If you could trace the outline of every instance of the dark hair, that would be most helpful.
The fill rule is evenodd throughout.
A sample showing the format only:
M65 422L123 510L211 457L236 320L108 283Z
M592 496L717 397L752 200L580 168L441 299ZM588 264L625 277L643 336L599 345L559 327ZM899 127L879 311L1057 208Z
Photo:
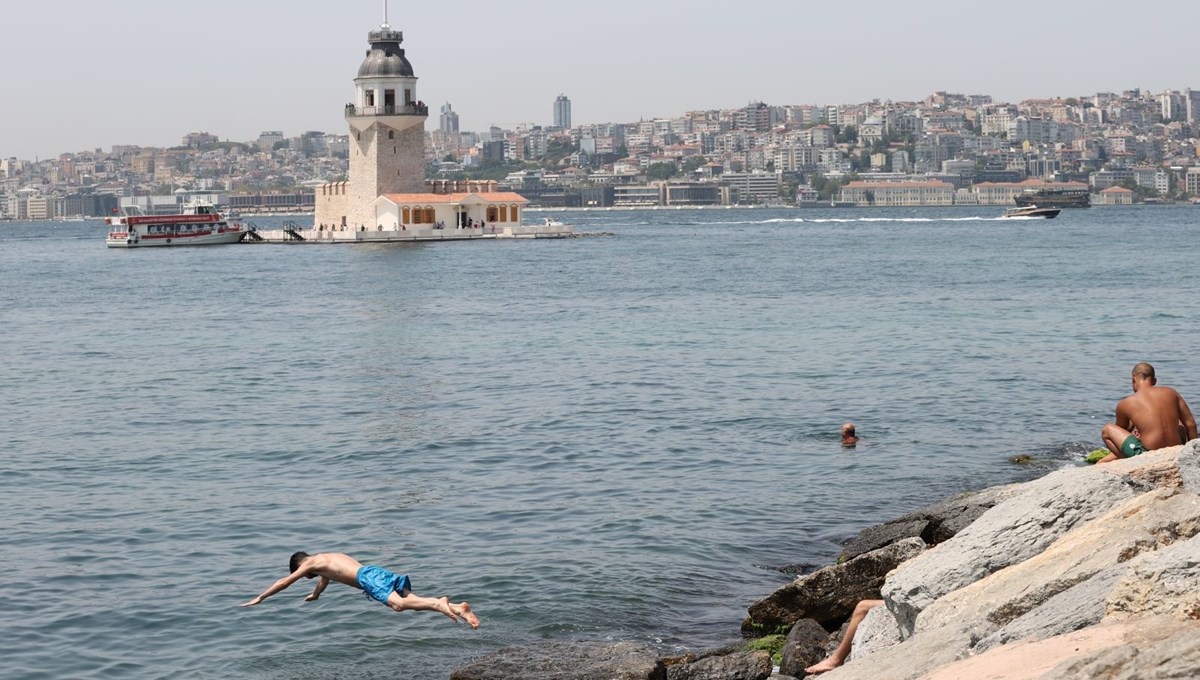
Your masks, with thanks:
M304 560L310 556L302 550L291 555L289 562L289 573L293 573L297 571Z

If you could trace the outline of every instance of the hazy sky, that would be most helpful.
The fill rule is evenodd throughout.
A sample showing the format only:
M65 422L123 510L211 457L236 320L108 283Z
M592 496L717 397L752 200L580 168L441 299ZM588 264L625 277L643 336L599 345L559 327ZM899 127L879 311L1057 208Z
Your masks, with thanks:
M1154 92L1200 86L1195 32L1200 23L1200 1L1164 0L1142 4L1107 0L1009 0L1005 2L914 0L809 1L615 0L588 3L550 0L402 2L390 0L389 20L406 35L404 47L418 77L417 96L431 106L427 129L437 128L436 109L447 100L460 115L462 130L552 122L552 102L560 92L571 98L574 124L674 116L692 109L737 107L755 99L774 104L853 104L871 99L918 100L937 90L990 94L1000 100L1081 95L1139 87ZM188 131L206 131L234 142L255 139L262 130L346 132L342 107L353 98L353 79L366 50L366 34L383 22L383 0L5 0L0 40L0 157L34 158L116 144L175 146Z

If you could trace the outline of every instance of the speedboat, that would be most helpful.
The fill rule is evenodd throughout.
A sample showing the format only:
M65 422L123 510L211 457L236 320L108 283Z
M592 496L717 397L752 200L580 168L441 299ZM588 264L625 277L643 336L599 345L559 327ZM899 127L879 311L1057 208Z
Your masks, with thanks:
M1018 207L1006 209L1002 217L1005 218L1038 218L1053 219L1062 211L1058 208L1040 208L1036 206L1029 206L1025 207Z

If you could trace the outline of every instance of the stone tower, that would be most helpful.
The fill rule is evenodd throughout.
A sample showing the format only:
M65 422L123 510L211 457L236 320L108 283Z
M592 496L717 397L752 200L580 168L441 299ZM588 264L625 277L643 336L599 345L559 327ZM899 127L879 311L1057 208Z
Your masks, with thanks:
M392 29L386 22L367 35L370 46L355 78L356 100L345 107L345 116L350 128L349 181L342 183L331 183L318 188L315 223L329 227L375 228L371 203L382 194L425 192L424 123L428 114L427 106L416 98L416 77L401 45L403 33Z

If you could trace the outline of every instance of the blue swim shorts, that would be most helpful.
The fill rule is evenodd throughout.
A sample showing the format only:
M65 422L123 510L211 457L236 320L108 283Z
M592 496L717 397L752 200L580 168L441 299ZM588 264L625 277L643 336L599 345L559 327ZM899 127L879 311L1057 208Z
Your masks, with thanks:
M403 590L411 590L409 575L398 575L380 567L372 566L363 566L356 572L356 582L369 598L374 599L386 605L389 596L393 592L403 595Z

